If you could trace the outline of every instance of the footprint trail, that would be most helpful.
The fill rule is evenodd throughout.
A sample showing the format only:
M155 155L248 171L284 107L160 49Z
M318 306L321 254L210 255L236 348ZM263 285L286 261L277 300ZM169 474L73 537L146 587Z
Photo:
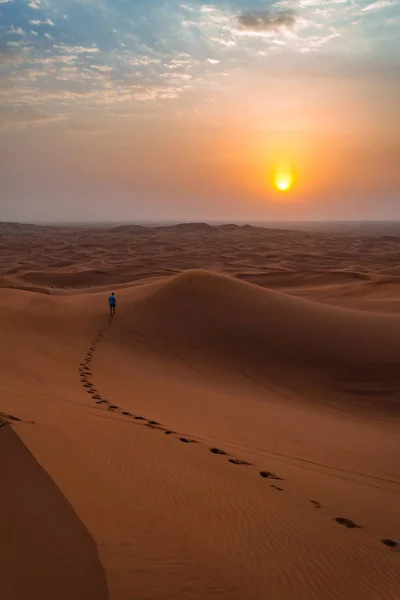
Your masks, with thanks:
M149 419L140 415L135 415L104 398L94 384L92 379L93 375L91 368L91 364L98 346L105 334L108 328L112 325L114 318L109 316L108 322L105 326L99 329L95 337L90 344L86 354L78 369L81 382L83 388L100 410L105 409L110 413L114 414L118 414L128 419L137 426L143 426L149 429L162 432L186 445L195 444L201 444L198 440L186 437L165 427L155 419ZM224 458L229 463L236 466L253 467L250 463L242 459L230 456L225 450L215 447L208 448L209 452L215 456ZM339 516L334 518L334 522L343 527L350 530L363 530L362 526L358 524L346 517ZM392 551L396 551L400 549L400 542L389 538L384 537L379 541ZM282 481L282 478L274 472L265 470L258 471L258 475L267 480ZM314 508L321 509L323 508L320 502L316 500L308 500L308 503ZM280 492L285 492L283 488L271 483L270 488ZM20 419L9 417L11 421Z

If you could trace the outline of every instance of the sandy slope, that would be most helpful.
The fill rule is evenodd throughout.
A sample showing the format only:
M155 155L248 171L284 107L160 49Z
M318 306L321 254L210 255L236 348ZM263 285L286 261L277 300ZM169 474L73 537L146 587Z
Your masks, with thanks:
M3 526L0 541L1 586L7 600L60 598L165 599L181 598L284 599L397 599L400 582L400 550L383 544L382 537L400 541L400 471L399 434L400 374L396 368L400 343L400 317L390 311L349 310L309 300L204 271L190 271L172 278L119 289L117 317L109 324L105 292L50 294L7 288L0 290L1 361L0 394L0 421L11 424L0 428L0 454L3 489L0 504ZM305 296L311 281L297 281L297 294ZM335 521L340 516L360 526L350 529ZM349 286L359 285L344 278L334 285ZM277 478L261 477L260 472L276 473ZM319 282L321 292L333 282ZM213 454L209 448L217 448L227 454ZM237 459L249 465L228 462Z

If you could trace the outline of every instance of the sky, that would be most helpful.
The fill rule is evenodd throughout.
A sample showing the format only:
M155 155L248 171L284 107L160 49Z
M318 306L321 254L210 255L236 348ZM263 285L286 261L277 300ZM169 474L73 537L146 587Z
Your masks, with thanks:
M400 219L400 0L182 0L0 0L0 221L77 221L220 220L227 221ZM282 193L273 183L279 173L289 174L292 188Z

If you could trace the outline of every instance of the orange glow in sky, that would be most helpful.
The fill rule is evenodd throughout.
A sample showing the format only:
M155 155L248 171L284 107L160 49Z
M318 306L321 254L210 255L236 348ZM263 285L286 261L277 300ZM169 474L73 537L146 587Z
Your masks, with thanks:
M18 2L0 0L0 95L0 221L67 222L179 221L384 220L400 219L400 114L398 110L400 75L398 2L387 1L307 0L300 2L256 2L250 0L176 3L169 0L91 3L90 16L83 0ZM297 5L287 18L283 7Z

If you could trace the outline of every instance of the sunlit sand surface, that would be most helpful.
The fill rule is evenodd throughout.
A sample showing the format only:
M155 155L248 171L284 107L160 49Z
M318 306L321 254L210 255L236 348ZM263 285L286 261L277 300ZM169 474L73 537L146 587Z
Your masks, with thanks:
M155 229L136 226L89 230L0 225L0 316L1 322L0 435L2 540L0 546L1 596L7 600L44 599L194 599L359 600L398 599L400 586L400 369L400 299L399 236L270 230L248 227L188 224ZM117 315L109 319L107 297L112 290L117 296Z

